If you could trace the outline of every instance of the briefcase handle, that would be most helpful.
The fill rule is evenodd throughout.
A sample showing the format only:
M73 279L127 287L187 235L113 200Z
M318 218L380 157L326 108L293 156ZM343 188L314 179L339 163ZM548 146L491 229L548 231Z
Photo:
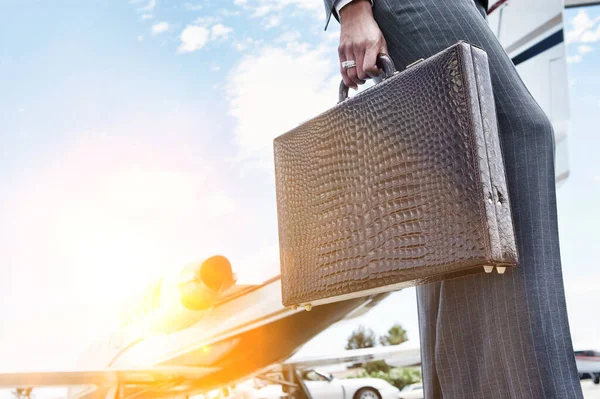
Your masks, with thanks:
M375 84L379 83L384 80L392 76L396 73L396 69L392 60L387 54L380 53L377 57L376 63L379 68L383 71L377 77L373 77ZM344 101L348 96L349 89L342 80L339 87L339 102Z

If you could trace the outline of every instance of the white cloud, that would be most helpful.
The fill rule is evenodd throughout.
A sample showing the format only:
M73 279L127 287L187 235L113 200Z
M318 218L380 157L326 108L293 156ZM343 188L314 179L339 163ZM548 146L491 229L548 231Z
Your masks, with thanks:
M144 37L143 35L139 35L138 34L137 39L139 42L143 41Z
M211 67L211 71L215 71L216 72L221 70L221 67L218 65L212 65Z
M277 8L273 5L262 5L262 6L255 7L253 16L255 17L259 17L264 16L272 12L276 11Z
M213 40L217 40L222 38L224 39L228 37L229 35L233 30L232 28L224 26L223 24L215 24L211 29L211 39Z
M149 0L147 4L144 6L139 8L138 11L149 12L153 10L156 6L157 2L156 0Z
M300 39L302 35L299 31L288 31L279 36L279 38L275 40L277 41L275 42L281 42L285 43L296 42Z
M143 14L141 17L142 20L147 20L152 19L154 18L153 14Z
M246 39L242 41L238 41L234 42L234 46L237 51L244 51L250 48L258 46L262 41L253 39L254 38L247 37Z
M184 6L187 10L194 11L201 10L203 7L203 5L199 4L185 3Z
M219 12L221 15L226 16L237 16L241 14L242 13L238 10L232 10L224 9L220 9Z
M200 17L195 20L195 24L206 26L210 25L215 24L221 21L221 17L211 16L203 16L205 17Z
M181 43L178 49L178 53L185 53L197 51L202 48L211 41L228 38L233 29L222 24L218 23L211 27L198 25L188 25L180 35ZM213 20L210 18L202 18L197 21L204 20L201 22L208 22Z
M595 176L593 177L593 181L597 183L600 183L600 175ZM600 106L600 101L598 104L599 108Z
M151 29L153 35L157 35L168 31L169 29L169 25L168 23L163 21L164 22L160 22L153 25Z
M592 43L600 41L600 26L594 31L588 30L583 33L580 38L580 41L584 43Z
M235 0L233 3L247 10L253 11L252 16L255 17L259 17L266 16L273 13L279 12L285 8L290 7L294 7L300 10L315 12L316 17L320 18L322 13L322 2L315 0Z
M579 53L582 54L587 54L593 51L594 50L593 47L592 47L588 45L580 45L578 48Z
M578 14L570 21L571 29L566 32L566 44L575 43L588 43L595 42L600 40L600 26L598 26L598 22L600 22L600 16L593 19L590 18L586 10L580 10Z
M570 63L578 63L582 62L585 56L591 52L594 51L594 48L586 44L582 44L577 47L576 52L577 50L577 54L571 55L567 57L567 62Z
M206 27L192 25L188 25L183 31L180 36L181 43L178 49L178 53L187 53L196 51L204 47L209 40L210 31Z
M326 46L311 48L304 44L292 47L277 47L267 46L243 57L238 67L233 70L227 88L230 105L230 113L238 123L234 132L234 144L238 147L238 158L251 164L272 168L272 140L277 136L284 133L304 121L335 105L340 78L337 73L336 64L331 62L328 56L336 52L336 47Z
M273 15L269 17L267 22L265 26L266 29L269 29L280 25L281 23L281 19L280 17L276 15Z

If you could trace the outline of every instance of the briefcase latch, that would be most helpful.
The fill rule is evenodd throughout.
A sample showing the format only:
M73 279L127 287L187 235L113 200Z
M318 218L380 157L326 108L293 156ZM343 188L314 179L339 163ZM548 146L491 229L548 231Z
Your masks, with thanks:
M407 69L416 65L425 60L422 58L415 61L412 63L406 66L406 70Z

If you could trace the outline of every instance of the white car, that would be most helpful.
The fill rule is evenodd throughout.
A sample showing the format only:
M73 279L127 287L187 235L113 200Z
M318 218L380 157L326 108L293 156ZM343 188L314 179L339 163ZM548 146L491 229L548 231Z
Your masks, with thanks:
M400 394L400 390L384 380L377 378L362 378L340 379L334 378L331 374L321 372L314 370L308 370L303 373L303 379L305 384L313 399L398 399ZM287 396L282 391L280 385L269 385L258 390L256 399L277 399Z
M416 383L414 384L408 385L403 388L400 392L400 394L399 399L422 399L424 398L424 394L423 387L421 383Z

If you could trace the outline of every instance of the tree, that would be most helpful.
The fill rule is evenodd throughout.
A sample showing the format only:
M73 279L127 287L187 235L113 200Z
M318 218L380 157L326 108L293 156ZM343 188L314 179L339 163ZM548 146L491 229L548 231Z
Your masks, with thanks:
M389 373L392 368L392 367L387 364L384 360L377 360L371 362L365 363L363 367L366 373L370 375L371 374L379 372L388 373Z
M354 349L369 348L376 346L376 336L374 332L370 329L365 328L363 325L359 325L357 329L354 330L348 338L345 348L348 350Z
M407 385L413 384L422 380L421 372L419 368L393 368L388 371L390 372L377 371L368 374L365 370L363 373L351 378L361 378L366 377L379 378L385 380L395 386L399 389L403 389Z
M387 346L394 345L398 345L408 340L407 333L405 329L399 324L394 324L388 331L387 335L379 337L379 341L381 345Z

